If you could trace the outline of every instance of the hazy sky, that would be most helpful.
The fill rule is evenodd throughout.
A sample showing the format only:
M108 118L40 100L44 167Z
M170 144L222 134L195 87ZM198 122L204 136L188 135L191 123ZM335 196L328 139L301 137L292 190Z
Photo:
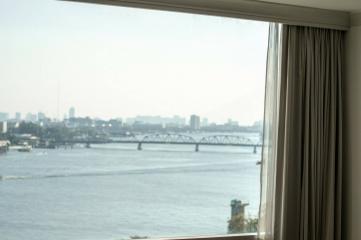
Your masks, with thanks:
M230 118L244 124L249 124L262 118L263 108L268 28L268 23L226 18L167 12L47 0L0 0L0 112L8 112L12 115L18 111L22 113L44 111L48 116L56 117L59 109L60 118L73 105L76 109L77 116L86 116L106 118L119 117L123 118L139 115L188 116L195 113L212 121L222 122Z

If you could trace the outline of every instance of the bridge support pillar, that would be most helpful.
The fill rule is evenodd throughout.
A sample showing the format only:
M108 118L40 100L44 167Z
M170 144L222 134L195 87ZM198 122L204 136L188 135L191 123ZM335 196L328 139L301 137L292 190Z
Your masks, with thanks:
M195 152L199 152L199 144L196 144L195 147Z
M257 152L257 146L254 146L253 151L254 154L258 153Z
M140 141L138 144L137 150L140 150L138 151L142 150L142 143Z

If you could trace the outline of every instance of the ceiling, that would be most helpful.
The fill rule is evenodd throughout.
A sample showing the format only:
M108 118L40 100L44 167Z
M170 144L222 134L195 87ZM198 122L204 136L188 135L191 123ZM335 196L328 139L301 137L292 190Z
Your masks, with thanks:
M319 8L324 9L337 10L350 12L355 13L361 12L361 0L263 0L261 1L268 2L279 3L293 5L308 7ZM258 1L256 0L250 0L253 1Z

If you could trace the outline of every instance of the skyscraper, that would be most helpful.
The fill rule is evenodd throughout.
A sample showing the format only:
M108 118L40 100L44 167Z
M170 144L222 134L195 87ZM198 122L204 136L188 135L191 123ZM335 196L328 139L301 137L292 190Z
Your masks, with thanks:
M6 133L7 131L7 122L6 121L2 121L1 123L0 121L0 133Z
M4 112L0 112L0 121L7 121L9 116L8 113Z
M68 115L69 119L74 118L75 118L75 108L73 107L72 106L69 110L69 117Z
M208 126L208 118L203 118L201 124L202 127L204 127Z
M15 115L15 119L16 121L20 121L21 119L21 113L20 112L16 112Z
M190 128L193 130L199 130L200 128L200 117L196 115L191 115L190 118Z
M37 119L38 117L38 121L44 120L46 117L46 115L44 113L40 112L38 112Z
M36 122L37 120L37 114L27 113L25 120L29 122Z

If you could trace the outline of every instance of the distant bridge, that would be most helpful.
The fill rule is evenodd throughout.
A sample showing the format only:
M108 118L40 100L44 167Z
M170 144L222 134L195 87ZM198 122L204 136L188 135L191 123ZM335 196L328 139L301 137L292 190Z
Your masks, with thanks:
M140 139L139 139L133 135L119 139L115 140L96 140L98 139L90 140L92 139L84 140L77 140L66 142L69 144L75 144L77 143L82 144L86 144L87 148L92 144L98 144L121 143L132 143L137 144L137 149L142 151L142 144L163 144L186 145L195 145L195 151L198 152L201 145L216 146L227 146L244 147L248 147L252 148L254 153L257 153L257 148L263 145L259 143L256 143L250 139L245 137L240 136L228 135L220 135L206 136L197 141L197 140L190 136L179 134L153 134L151 135L147 135Z

